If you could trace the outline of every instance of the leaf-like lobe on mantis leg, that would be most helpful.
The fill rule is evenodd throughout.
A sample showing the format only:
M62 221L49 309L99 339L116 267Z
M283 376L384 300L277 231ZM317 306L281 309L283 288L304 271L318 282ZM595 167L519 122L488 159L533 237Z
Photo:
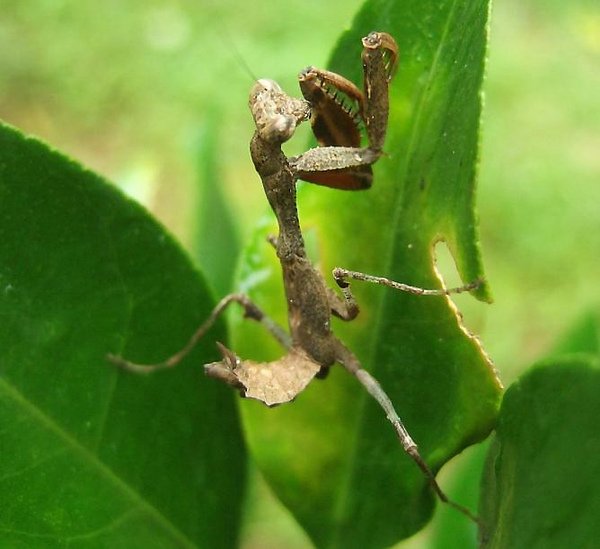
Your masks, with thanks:
M250 360L243 360L221 344L217 344L224 358L220 361L205 365L206 374L226 382L239 389L244 397L257 400L269 406L273 406L291 401L302 392L320 370L321 366L309 357L303 350L294 347L280 359L272 362L257 362Z

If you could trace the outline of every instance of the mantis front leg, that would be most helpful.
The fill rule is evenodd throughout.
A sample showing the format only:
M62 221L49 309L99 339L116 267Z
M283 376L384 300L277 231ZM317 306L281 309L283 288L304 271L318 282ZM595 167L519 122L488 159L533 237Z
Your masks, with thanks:
M387 130L389 106L388 87L397 67L398 46L389 34L382 32L372 32L362 40L363 48L362 56L364 80L363 91L346 78L330 71L309 67L300 73L299 80L301 90L312 109L311 121L313 132L321 148L312 150L297 158L289 160L301 180L346 190L357 190L369 188L372 182L372 164L381 156ZM361 136L359 127L362 121L366 130L367 146L361 149Z

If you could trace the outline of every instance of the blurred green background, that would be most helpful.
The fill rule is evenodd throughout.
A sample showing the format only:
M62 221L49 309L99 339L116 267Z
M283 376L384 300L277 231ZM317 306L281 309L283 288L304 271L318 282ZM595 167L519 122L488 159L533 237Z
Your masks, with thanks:
M41 138L116 183L146 206L197 256L198 232L204 227L198 214L207 184L221 189L237 223L237 234L241 246L266 205L247 150L252 128L246 102L253 75L276 79L288 92L297 94L296 74L307 65L326 66L328 55L341 31L348 27L360 3L356 0L320 2L295 0L242 2L178 1L78 2L74 0L2 0L0 16L0 118ZM493 5L483 124L478 200L483 256L496 300L492 307L458 295L468 326L479 333L506 386L533 361L550 351L562 334L586 312L598 310L600 258L600 7L592 0L506 0ZM310 547L309 542L256 477L247 509L243 548ZM402 547L433 546L436 522ZM305 131L288 145L288 153L301 153L309 137ZM451 282L456 281L450 257L440 257L441 270ZM442 474L442 484L452 475L452 463ZM458 459L469 464L469 454Z

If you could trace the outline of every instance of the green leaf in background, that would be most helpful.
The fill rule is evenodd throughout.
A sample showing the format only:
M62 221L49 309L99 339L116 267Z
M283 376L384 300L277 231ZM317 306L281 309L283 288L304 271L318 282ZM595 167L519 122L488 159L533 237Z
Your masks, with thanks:
M483 275L473 208L483 72L487 40L488 2L368 1L338 45L329 67L357 82L361 82L360 38L373 30L387 30L397 39L400 49L400 66L393 85L386 156L376 164L373 188L365 192L348 193L305 185L300 192L300 218L312 257L327 275L335 265L376 274L424 287L440 286L433 262L435 242L446 241L462 278L467 283ZM415 532L430 518L433 508L433 496L416 465L404 455L381 410L343 370L334 368L326 381L316 381L292 404L269 410L255 402L244 402L242 409L249 444L263 474L283 503L289 508L319 548L385 547ZM335 330L386 388L428 463L436 470L465 447L486 437L494 423L500 396L500 386L488 359L476 340L463 330L449 301L443 298L422 298L357 283L353 284L362 312L357 321L348 324L336 323ZM266 234L275 230L269 216L247 247L238 285L281 322L286 323L280 271L271 248L263 242ZM269 359L282 353L257 326L242 321L236 316L234 349L244 358ZM480 299L490 299L487 285L477 291Z
M483 547L519 549L561 549L567 547L589 548L596 547L600 534L600 459L600 432L598 428L600 413L600 362L597 355L578 354L548 360L529 371L506 391L502 406L495 439L489 452L480 506L481 516L488 530L488 538Z
M195 251L207 279L217 295L222 296L230 292L240 248L238 233L223 187L218 162L220 145L222 145L221 132L221 112L215 107L207 112L206 118L200 128L200 134L197 139L198 195L196 212Z
M582 316L571 330L558 344L552 351L551 356L559 356L567 354L580 353L587 353L600 356L600 314L596 308L586 313Z
M446 473L445 478L450 478L449 482L444 483L447 495L455 501L460 501L471 509L477 509L480 494L482 473L486 458L489 445L489 439L485 442L468 448L461 456L461 460L452 464L449 477ZM448 549L456 547L466 549L478 547L478 533L471 523L461 520L457 520L456 511L448 506L440 506L433 521L425 531L427 535L427 549Z
M202 377L200 365L215 357L212 339L208 339L180 369L145 377L119 371L105 361L107 352L121 353L136 361L157 361L178 349L214 305L204 283L171 238L141 208L118 193L97 176L37 142L5 126L0 127L0 319L0 545L4 547L155 548L174 547L231 548L237 538L246 462L232 392ZM222 327L213 336L224 337Z

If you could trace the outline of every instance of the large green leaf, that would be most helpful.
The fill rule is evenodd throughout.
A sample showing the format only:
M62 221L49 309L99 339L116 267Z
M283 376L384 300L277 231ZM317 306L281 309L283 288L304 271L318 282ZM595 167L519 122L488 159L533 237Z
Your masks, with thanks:
M156 361L177 350L213 305L204 283L174 242L144 211L94 175L33 139L27 139L11 128L0 126L0 394L0 546L5 547L211 547L232 547L237 536L246 462L231 391L203 378L199 364L214 358L214 348L209 339L177 370L140 378L107 364L106 353L115 351L138 361ZM214 335L224 337L222 327Z
M600 432L598 428L600 413L600 362L597 356L581 354L547 361L527 373L507 390L503 402L495 439L489 453L481 500L481 516L488 530L485 547L519 549L579 547L595 547L600 536L600 459Z
M507 390L502 403L496 432L488 453L480 500L481 516L486 527L484 546L492 548L531 548L594 547L600 536L600 496L600 460L600 434L597 424L600 413L600 322L598 312L591 312L582 317L546 360L531 369Z
M373 29L389 31L400 45L400 67L392 88L390 127L385 149L389 153L376 164L373 188L366 192L347 193L304 185L300 193L300 217L311 254L326 274L336 264L426 287L440 286L433 259L435 242L445 240L454 257L461 277L466 283L482 275L473 208L483 73L487 39L488 2L368 1L337 46L330 67L360 83L360 38ZM404 454L378 406L363 393L354 379L335 368L325 382L316 381L292 404L269 410L254 402L244 403L243 414L250 447L265 477L319 547L382 547L412 534L428 520L433 510L433 497L416 466ZM486 437L494 423L500 392L498 380L477 341L463 330L451 304L444 298L423 298L354 283L362 312L356 322L334 328L387 390L430 465L436 470L465 446ZM270 216L262 225L247 250L238 283L281 322L285 321L280 275L272 250L264 243L264 235L275 230ZM235 349L243 358L270 359L282 353L257 326L235 320ZM489 299L487 285L477 291L480 298Z

